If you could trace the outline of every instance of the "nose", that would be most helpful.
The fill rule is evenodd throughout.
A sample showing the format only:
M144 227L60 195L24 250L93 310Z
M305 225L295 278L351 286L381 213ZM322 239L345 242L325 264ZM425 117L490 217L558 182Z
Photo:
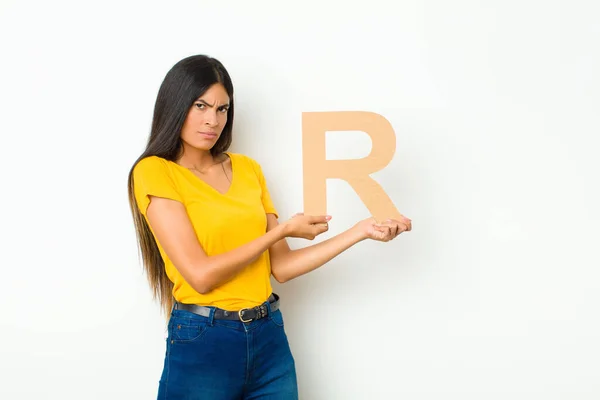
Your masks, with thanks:
M204 120L205 125L213 127L217 125L218 123L217 115L215 110L209 110L209 111L205 113L205 122Z

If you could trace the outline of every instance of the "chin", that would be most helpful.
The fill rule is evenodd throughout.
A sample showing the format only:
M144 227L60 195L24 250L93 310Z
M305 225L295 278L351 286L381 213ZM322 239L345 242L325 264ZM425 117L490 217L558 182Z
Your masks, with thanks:
M185 142L187 146L197 150L204 151L209 151L214 147L217 142L218 139L217 139L213 141L205 141Z
M214 146L216 142L208 146L206 145L199 145L193 146L195 149L203 151L210 151Z

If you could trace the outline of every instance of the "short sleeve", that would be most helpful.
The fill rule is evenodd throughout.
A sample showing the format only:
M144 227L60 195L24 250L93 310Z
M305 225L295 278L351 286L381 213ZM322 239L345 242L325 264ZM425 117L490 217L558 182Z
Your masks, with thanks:
M141 213L145 216L150 200L149 195L175 200L183 203L183 199L177 190L174 182L169 173L165 160L155 156L151 156L143 159L134 167L133 174L133 178L134 190L136 201Z
M262 169L259 163L252 159L250 159L258 179L262 191L261 200L266 213L270 213L278 217L277 211L273 203Z

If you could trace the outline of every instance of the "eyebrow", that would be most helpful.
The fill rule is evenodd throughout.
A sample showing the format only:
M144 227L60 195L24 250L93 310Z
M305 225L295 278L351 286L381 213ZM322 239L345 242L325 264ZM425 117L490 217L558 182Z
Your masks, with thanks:
M201 99L198 99L195 101L200 102L210 107L214 107L214 104L212 104L212 105ZM228 103L226 103L220 106L218 107L228 107L231 105Z

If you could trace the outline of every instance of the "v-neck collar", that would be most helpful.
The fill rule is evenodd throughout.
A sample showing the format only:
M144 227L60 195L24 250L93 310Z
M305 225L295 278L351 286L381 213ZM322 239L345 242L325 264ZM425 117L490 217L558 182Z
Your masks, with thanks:
M207 187L214 192L222 196L226 196L230 194L234 185L236 181L235 177L236 175L236 169L234 158L230 152L224 152L229 158L231 162L232 171L232 175L230 184L227 190L223 193L219 191L214 187L199 177L187 168L180 165L173 161L171 161L172 163L192 176L197 181L201 183L202 185Z

